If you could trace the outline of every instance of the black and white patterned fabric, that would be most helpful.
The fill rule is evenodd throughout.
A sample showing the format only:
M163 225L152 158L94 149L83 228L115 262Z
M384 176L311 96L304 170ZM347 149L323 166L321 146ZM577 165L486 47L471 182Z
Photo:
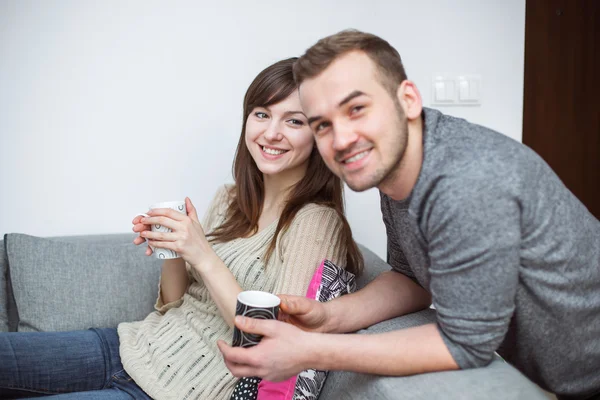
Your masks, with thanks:
M230 400L253 400L257 399L258 391L258 384L262 379L255 377L244 377L239 380L235 387Z
M321 302L329 301L342 295L354 292L356 289L356 280L353 274L337 266L329 260L323 261L323 267L321 281L315 299ZM317 400L324 383L327 376L327 371L323 371L312 369L308 369L300 373L297 377L293 397L280 400ZM260 378L240 378L235 388L230 400L256 400L258 396L258 386Z
M356 280L354 274L338 267L329 260L325 260L321 284L317 293L316 299L321 302L326 302L334 299L342 295L354 292L356 289ZM317 400L324 383L327 376L327 371L308 369L299 374L297 380L294 393L293 400Z

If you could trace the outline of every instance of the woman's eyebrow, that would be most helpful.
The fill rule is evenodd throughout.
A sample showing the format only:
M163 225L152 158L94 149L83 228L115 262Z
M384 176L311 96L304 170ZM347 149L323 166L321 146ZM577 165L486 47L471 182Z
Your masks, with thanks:
M306 117L303 111L286 111L284 114L284 116L287 116L295 114L300 114L304 116L305 117Z

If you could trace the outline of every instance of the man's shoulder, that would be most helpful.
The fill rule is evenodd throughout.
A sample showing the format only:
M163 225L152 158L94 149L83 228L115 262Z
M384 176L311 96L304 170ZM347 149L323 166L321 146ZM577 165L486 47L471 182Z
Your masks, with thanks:
M460 195L462 188L474 188L489 189L492 185L502 190L522 186L523 182L532 178L528 175L539 170L541 158L526 146L503 134L486 127L472 123L464 119L445 115L434 110L436 124L428 124L426 115L426 128L424 140L423 164L416 188L421 193L429 193L437 187L441 189L456 188Z

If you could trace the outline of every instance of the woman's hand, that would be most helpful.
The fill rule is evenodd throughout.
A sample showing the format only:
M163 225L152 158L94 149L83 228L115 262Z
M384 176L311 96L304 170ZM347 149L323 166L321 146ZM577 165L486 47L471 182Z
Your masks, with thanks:
M197 212L190 199L186 197L185 201L188 216L184 215L174 210L166 208L158 209L153 209L147 212L150 217L142 217L139 224L149 227L153 224L158 224L170 228L173 232L153 232L148 229L140 229L140 237L148 239L148 246L169 249L175 251L188 263L192 266L198 266L210 255L214 253L206 237L198 217Z
M132 230L135 232L140 233L140 236L136 237L133 242L135 245L139 245L147 241L141 236L141 232L147 231L151 231L151 225L147 224L143 224L141 221L144 216L142 215L137 215L132 221L133 226ZM145 253L149 256L153 253L152 249L148 246Z

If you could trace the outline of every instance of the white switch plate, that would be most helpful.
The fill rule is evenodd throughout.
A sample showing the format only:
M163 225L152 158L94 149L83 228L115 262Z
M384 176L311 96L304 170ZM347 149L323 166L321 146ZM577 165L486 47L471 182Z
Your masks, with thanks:
M481 92L482 80L480 75L462 75L457 78L459 90L458 99L458 103L462 105L481 105Z
M455 77L451 76L443 75L434 75L432 82L432 104L439 105L450 105L456 103L457 99L456 90L456 81Z
M473 74L462 74L457 76L446 74L435 74L432 78L432 105L441 106L476 106L481 105L482 83L482 79L481 75Z

